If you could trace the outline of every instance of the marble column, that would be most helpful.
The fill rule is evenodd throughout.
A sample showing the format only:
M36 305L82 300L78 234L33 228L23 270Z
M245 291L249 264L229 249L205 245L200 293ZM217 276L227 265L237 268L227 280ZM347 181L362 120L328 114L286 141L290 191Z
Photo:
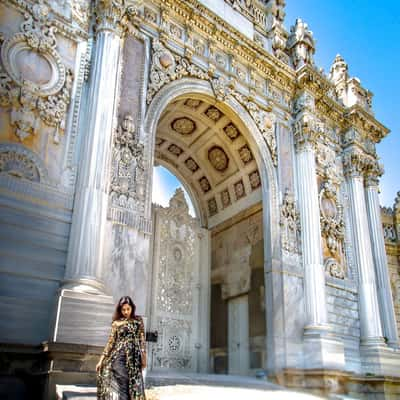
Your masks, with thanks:
M108 168L112 147L112 127L115 113L117 81L121 39L115 30L102 29L97 32L95 52L90 75L90 88L88 96L90 100L87 112L87 131L85 132L77 183L69 245L64 286L90 293L103 293L102 274L102 259L104 239L103 234L107 211L109 174Z
M388 270L388 266L382 227L378 194L378 176L382 173L379 168L376 174L372 174L367 177L365 183L365 196L367 204L368 218L372 249L375 265L375 269L377 281L377 290L382 320L383 335L387 338L387 344L392 347L398 348L398 335L389 275Z
M370 236L368 222L368 218L363 183L364 179L362 174L364 166L365 155L356 151L349 150L344 156L344 172L346 177L350 202L350 210L352 225L354 254L358 272L359 290L359 306L360 314L361 344L371 346L384 344L378 300Z
M322 259L320 218L316 169L315 164L315 153L312 141L303 137L304 140L297 140L297 188L301 227L302 251L304 267L304 280L306 311L306 325L305 330L327 326L327 313L325 289L325 275Z
M120 22L125 10L122 2L107 2L97 1L95 7L96 19L94 52L91 64L87 109L81 119L82 123L81 128L82 142L72 221L66 267L65 278L58 297L52 340L59 342L104 345L110 329L110 321L114 307L112 297L106 295L102 279L103 250L104 246L104 233L107 215L109 176L109 165L111 156L113 124L116 112L122 28Z
M249 361L249 318L248 295L244 295L228 300L228 364L229 374L236 375L248 375L250 366Z
M315 160L315 148L317 139L321 133L320 128L310 115L306 115L296 123L295 135L297 170L297 189L301 228L302 253L304 270L304 286L305 306L304 349L304 369L342 369L344 365L344 348L343 343L333 332L328 322L325 285L325 272L323 264L318 190Z

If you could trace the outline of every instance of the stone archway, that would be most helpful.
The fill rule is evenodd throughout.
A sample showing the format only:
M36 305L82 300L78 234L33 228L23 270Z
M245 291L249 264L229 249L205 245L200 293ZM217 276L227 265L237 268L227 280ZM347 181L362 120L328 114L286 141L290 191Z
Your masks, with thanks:
M185 176L177 162L178 158L185 165L181 167L186 170L203 169L198 164L207 161L196 153L196 157L190 157L194 153L189 141L185 141L185 136L189 135L199 127L189 118L195 114L187 109L199 107L204 118L213 119L213 112L230 117L218 126L221 131L231 125L238 129L244 139L240 146L235 148L240 165L230 170L225 158L232 159L231 148L224 147L216 138L203 138L207 149L208 161L218 173L229 171L231 177L237 174L246 173L250 190L243 188L244 191L251 191L251 174L247 174L246 165L246 149L250 154L251 160L256 168L261 185L258 195L258 200L243 200L232 207L221 210L221 216L217 219L210 208L210 201L213 200L218 210L216 195L220 196L218 200L219 205L223 204L223 192L216 182L215 197L211 195L215 181L213 177L203 180L201 178L208 178L207 174L198 173L195 178L186 180L187 186L199 200L197 206L199 218L203 227L210 228L214 227L254 205L258 202L261 208L262 221L261 225L264 255L263 266L266 287L272 287L272 283L266 282L271 277L265 273L271 269L274 255L279 253L278 231L272 227L277 226L278 220L276 175L269 150L254 120L239 102L231 96L221 101L216 100L210 83L204 80L184 78L164 86L155 96L149 107L145 120L144 129L150 141L147 146L149 150L148 158L152 164L156 161L166 165L185 182ZM180 144L173 143L167 135L158 134L164 125L180 134ZM269 314L267 342L273 338L273 316ZM240 310L245 310L248 305L240 302L235 307L232 302L232 316ZM166 117L166 113L175 105L182 110L186 108L186 113L172 113ZM226 296L230 298L239 296L246 291L245 287ZM272 291L266 291L264 303L272 302L269 297L273 296ZM230 372L243 373L249 368L237 369L229 367ZM237 194L235 186L233 196L240 200L239 185ZM230 184L238 183L237 179L231 178ZM266 360L262 360L262 367L266 367ZM229 140L229 132L224 131L226 136ZM212 162L209 155L216 156ZM180 157L186 150L187 155ZM215 119L223 118L215 115ZM241 161L241 148L243 153ZM231 353L230 359L234 359ZM244 357L238 356L238 360Z

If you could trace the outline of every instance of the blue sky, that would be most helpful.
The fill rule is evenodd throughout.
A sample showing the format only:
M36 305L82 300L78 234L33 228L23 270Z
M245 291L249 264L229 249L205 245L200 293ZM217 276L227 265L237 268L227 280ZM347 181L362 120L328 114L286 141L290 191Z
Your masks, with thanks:
M373 102L373 108L376 118L392 131L377 147L377 151L385 168L385 173L381 180L381 188L380 203L385 206L392 206L396 194L400 189L400 181L397 160L400 156L400 110L397 98L400 94L400 47L399 43L400 35L400 2L394 0L381 2L354 0L323 1L319 0L286 0L286 11L285 26L289 29L294 23L297 17L308 23L316 41L315 63L329 73L330 66L337 53L341 54L349 65L350 76L356 76L361 80L361 84L374 93Z
M397 98L400 94L400 47L399 43L400 35L400 2L394 1L386 1L381 5L377 2L354 0L325 1L317 0L286 0L286 12L285 25L288 30L298 17L306 22L314 33L316 44L315 63L328 73L332 62L338 53L342 55L348 64L350 76L359 77L362 85L374 93L373 106L376 118L392 131L377 147L378 154L385 168L385 173L381 180L381 188L380 201L383 206L392 206L396 194L400 189L400 179L396 159L400 157L400 111ZM168 205L168 200L180 184L178 180L162 167L155 167L153 199L164 206Z

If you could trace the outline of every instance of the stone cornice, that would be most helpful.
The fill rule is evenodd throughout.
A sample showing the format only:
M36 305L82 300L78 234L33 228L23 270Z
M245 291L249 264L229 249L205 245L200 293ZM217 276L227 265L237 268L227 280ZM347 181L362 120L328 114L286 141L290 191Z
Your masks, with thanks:
M375 119L373 115L368 112L358 105L355 105L347 109L345 114L348 124L357 128L364 133L366 137L370 138L374 143L378 143L391 131Z
M84 29L78 24L75 25L73 18L67 18L61 14L57 13L52 10L51 15L53 25L57 28L57 32L70 39L74 41L88 40L89 35L88 31ZM38 3L38 1L14 0L4 0L2 3L6 5L10 5L22 13L28 12L31 13L32 6Z
M231 50L233 54L242 58L252 65L257 67L265 76L273 80L289 91L293 91L295 74L293 69L281 61L257 44L239 32L233 27L219 17L214 14L196 0L154 0L153 4L157 4L160 8L164 8L168 9L170 18L176 17L180 18L185 25L194 28L205 37L212 36L216 44L220 44L223 48Z

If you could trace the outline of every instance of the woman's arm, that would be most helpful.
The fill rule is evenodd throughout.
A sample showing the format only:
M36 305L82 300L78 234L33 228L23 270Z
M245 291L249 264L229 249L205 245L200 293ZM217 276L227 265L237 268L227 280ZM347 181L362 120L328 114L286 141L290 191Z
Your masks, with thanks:
M100 369L103 362L104 358L109 356L114 346L116 336L117 328L116 330L116 325L113 321L111 328L111 332L110 333L109 338L105 347L98 363L96 366L96 372Z
M146 348L145 333L143 320L140 316L139 318L139 324L140 322L139 329L139 343L141 355L141 360L142 368L146 368L147 363Z

